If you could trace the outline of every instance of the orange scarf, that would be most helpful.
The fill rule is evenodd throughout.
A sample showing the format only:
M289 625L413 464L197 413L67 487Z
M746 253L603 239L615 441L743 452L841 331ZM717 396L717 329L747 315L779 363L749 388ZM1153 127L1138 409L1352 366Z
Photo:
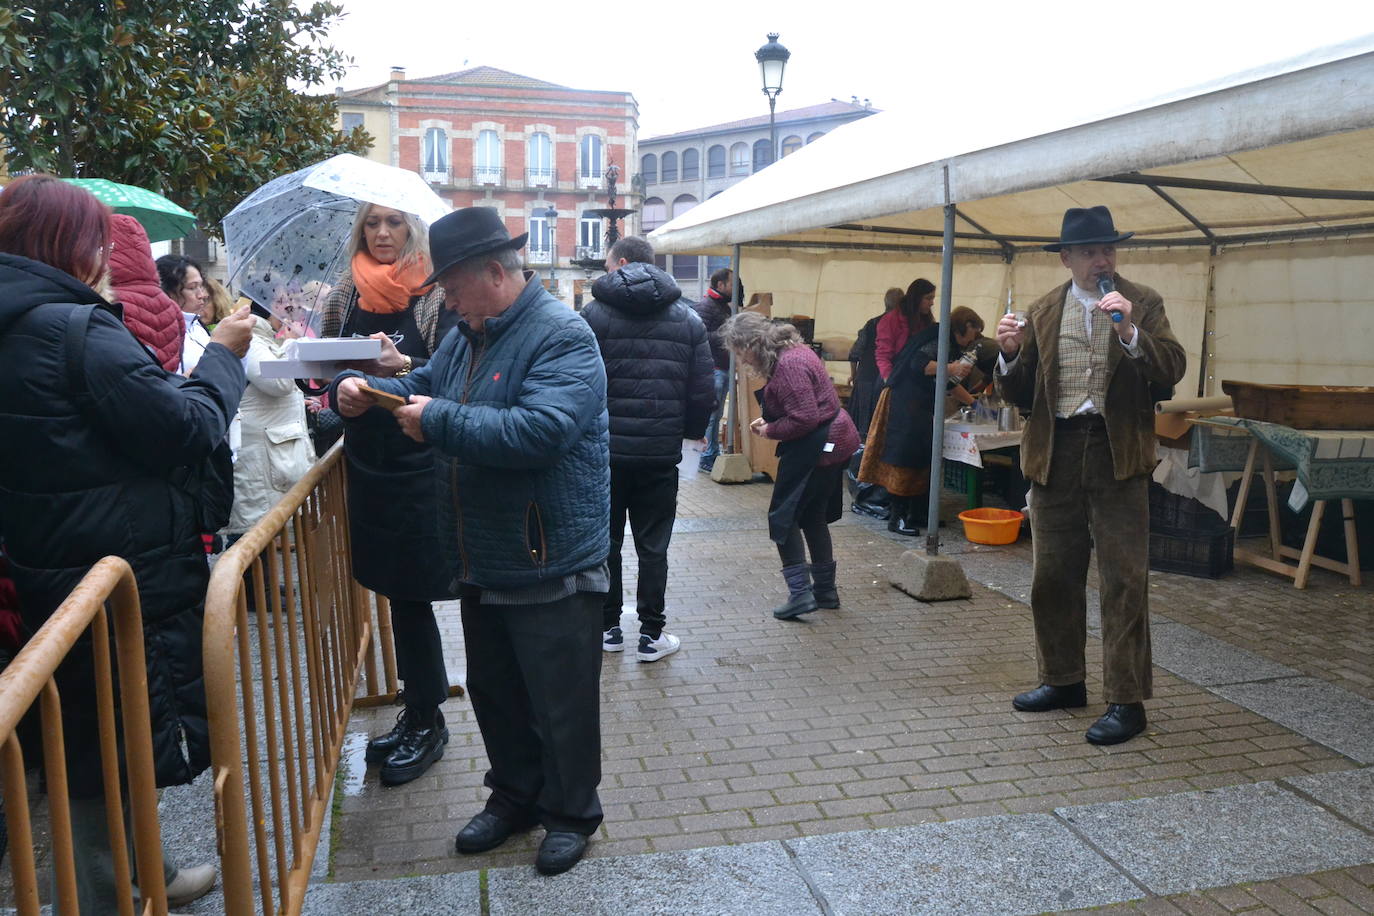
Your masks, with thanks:
M403 311L408 307L412 296L425 295L431 287L423 284L428 273L417 258L404 267L398 262L391 264L382 264L367 252L359 250L353 257L351 267L354 283L359 295L359 306L370 313L389 314Z

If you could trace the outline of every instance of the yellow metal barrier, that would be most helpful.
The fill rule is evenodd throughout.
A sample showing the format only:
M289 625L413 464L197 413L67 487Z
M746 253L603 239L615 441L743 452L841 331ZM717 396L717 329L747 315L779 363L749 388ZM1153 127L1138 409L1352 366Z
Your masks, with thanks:
M8 824L16 909L21 916L38 916L39 900L24 760L15 729L36 700L40 702L57 902L63 914L77 914L76 882L60 698L53 675L82 634L91 630L104 793L107 800L122 799L118 747L121 735L127 760L130 815L138 874L162 876L163 870L154 770L141 611L133 572L123 559L108 557L98 562L0 675L0 713L5 811ZM133 890L122 804L105 805L120 916L134 916ZM155 879L144 888L142 913L163 916L168 912L163 881ZM122 733L117 733L110 645L112 622L118 670Z
M359 586L352 577L342 447L340 442L250 531L218 559L209 585L204 630L205 673L225 911L230 916L253 914L256 898L262 914L298 914L301 910L340 758L347 721L354 705L387 702L396 697L397 682L387 603Z

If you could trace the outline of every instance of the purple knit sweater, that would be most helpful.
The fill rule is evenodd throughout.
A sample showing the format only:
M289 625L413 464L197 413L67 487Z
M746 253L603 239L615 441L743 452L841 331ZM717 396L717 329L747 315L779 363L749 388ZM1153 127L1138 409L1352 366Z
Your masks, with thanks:
M773 374L762 390L764 412L779 419L767 424L766 438L785 441L801 438L815 429L826 419L836 416L831 426L830 441L834 443L833 451L822 454L816 465L823 467L844 463L856 452L860 444L857 432L849 415L841 409L838 397L822 362L811 349L803 345L795 345L782 351Z

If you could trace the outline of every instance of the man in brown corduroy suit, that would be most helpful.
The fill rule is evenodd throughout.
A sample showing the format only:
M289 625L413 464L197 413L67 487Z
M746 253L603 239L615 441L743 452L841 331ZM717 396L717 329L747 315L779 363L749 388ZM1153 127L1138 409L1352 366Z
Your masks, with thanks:
M1024 321L1005 315L997 327L1000 384L1004 397L1030 411L1021 449L1024 475L1031 480L1030 510L1034 547L1032 602L1041 686L1013 698L1015 710L1038 711L1085 706L1086 579L1091 548L1097 549L1101 602L1105 714L1085 733L1093 744L1118 744L1140 733L1146 726L1144 703L1152 694L1148 598L1148 476L1156 464L1152 386L1168 390L1182 378L1186 355L1171 331L1160 294L1115 274L1115 245L1133 233L1117 233L1107 207L1070 208L1064 216L1059 242L1044 247L1059 254L1072 279L1031 304Z

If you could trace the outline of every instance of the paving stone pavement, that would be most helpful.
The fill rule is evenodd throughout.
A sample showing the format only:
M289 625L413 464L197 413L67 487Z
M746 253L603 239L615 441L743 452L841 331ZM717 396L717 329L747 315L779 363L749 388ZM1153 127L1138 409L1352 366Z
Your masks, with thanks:
M1034 912L1092 906L1173 907L1159 912L1222 912L1229 900L1282 909L1285 893L1317 912L1372 912L1370 786L1360 765L1374 760L1374 734L1367 735L1374 669L1369 623L1372 597L1319 570L1305 593L1259 571L1243 570L1217 581L1151 574L1158 671L1147 734L1115 749L1088 746L1081 734L1100 711L1100 646L1089 640L1089 708L1037 715L1012 712L1008 697L1035 682L1027 543L991 549L965 543L954 522L943 551L959 558L974 585L970 599L923 605L887 585L887 570L912 543L851 512L833 527L843 607L785 624L768 613L785 595L764 519L769 484L720 486L693 472L696 456L688 454L670 560L667 628L684 639L681 652L656 664L639 664L631 653L604 656L602 826L584 863L560 879L538 879L530 866L538 831L484 856L457 857L452 835L482 805L485 758L469 705L455 699L445 709L452 737L445 757L423 779L384 791L360 761L364 735L387 727L394 710L358 711L350 725L356 756L341 776L342 796L333 827L330 873L337 886L318 885L321 904L386 892L386 878L423 875L469 900L474 907L405 909L409 912L819 912ZM1161 828L1131 857L1081 825L1132 818L1199 819L1224 829L1187 840L1195 847L1223 846L1276 828L1237 816L1255 806L1298 817L1298 829L1279 831L1293 847L1258 845L1248 864L1227 872L1205 855L1171 855L1182 839ZM455 607L445 607L440 619L452 679L462 680L462 640ZM890 904L879 905L873 882L892 871ZM634 557L626 550L626 593L633 594ZM1299 891L1283 883L1302 871L1314 874ZM756 895L782 875L790 875L772 898ZM1172 883L1159 877L1166 865L1185 876ZM1215 888L1248 883L1228 896ZM352 905L318 912L364 912Z

